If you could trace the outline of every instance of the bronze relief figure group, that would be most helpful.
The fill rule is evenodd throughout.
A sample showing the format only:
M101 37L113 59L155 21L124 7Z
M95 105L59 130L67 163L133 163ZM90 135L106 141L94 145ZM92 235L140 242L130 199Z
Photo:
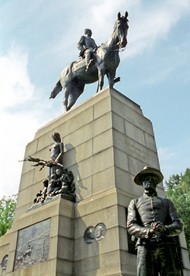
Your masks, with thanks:
M47 178L43 180L43 189L38 192L34 200L34 203L43 203L47 199L49 199L56 195L61 194L65 198L72 201L75 201L75 189L74 176L72 172L65 168L63 162L64 146L61 140L61 135L57 132L53 132L52 137L55 143L49 148L50 154L50 160L47 161L39 158L31 157L33 156L29 156L23 161L28 161L34 163L33 167L40 166L40 171L45 167L49 167L49 172Z

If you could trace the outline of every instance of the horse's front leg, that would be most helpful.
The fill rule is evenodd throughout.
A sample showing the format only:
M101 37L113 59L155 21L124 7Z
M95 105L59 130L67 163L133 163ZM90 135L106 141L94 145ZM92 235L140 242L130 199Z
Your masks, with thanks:
M105 71L103 66L104 65L98 67L98 83L97 92L101 91L103 87L104 83L104 79Z
M114 71L110 72L108 72L107 76L108 80L109 88L112 89L114 85L115 81L114 82L116 72Z

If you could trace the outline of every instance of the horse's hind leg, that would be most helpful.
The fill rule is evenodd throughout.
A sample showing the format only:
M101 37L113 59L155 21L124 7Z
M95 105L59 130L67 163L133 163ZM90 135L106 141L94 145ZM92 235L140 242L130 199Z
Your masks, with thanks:
M81 85L77 85L79 86L75 85L73 86L68 89L66 89L65 94L64 100L63 103L65 107L66 111L70 110L75 103L79 96L83 93L84 89L84 85L83 84Z
M64 105L66 112L68 109L67 107L68 105L69 90L67 89L65 89L64 97L63 101L63 105Z
M83 92L84 90L84 86L86 86L82 84L78 84L75 88L74 86L72 93L69 94L67 106L67 110L71 109L71 108L75 103L79 97Z
M79 96L77 96L73 94L69 94L69 95L66 100L65 105L66 111L70 110L75 103L78 97Z
M99 67L98 68L98 83L97 92L101 91L103 87L104 83L104 78L105 72L104 68L101 67L103 66Z

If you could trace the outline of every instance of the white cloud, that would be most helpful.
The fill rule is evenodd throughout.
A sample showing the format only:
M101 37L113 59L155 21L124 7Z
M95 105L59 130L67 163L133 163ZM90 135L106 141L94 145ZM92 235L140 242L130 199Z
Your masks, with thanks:
M33 139L34 134L38 125L36 118L32 116L32 114L23 113L19 113L11 114L6 113L2 114L1 112L1 119L3 123L2 125L3 133L1 132L0 142L1 144L1 156L0 165L2 174L1 177L1 182L0 197L6 194L11 195L14 193L17 193L19 185L19 181L21 174L22 163L18 162L19 160L23 159L26 144Z
M174 0L174 1L171 0L159 2L159 6L155 7L154 3L147 8L140 7L134 11L131 15L131 20L129 15L129 26L130 26L129 30L128 39L129 43L125 55L133 57L137 55L142 53L145 49L149 49L156 45L161 40L166 38L169 32L178 22L180 20L186 15L190 12L190 2L187 0L180 1Z
M25 104L33 100L35 88L33 84L32 84L28 75L27 66L28 59L26 53L14 47L5 55L0 57L0 85L1 97L0 106L1 128L0 145L1 143L1 154L0 165L2 174L1 175L1 181L0 198L4 195L10 195L14 193L17 193L21 171L22 164L17 161L23 158L25 146L30 140L32 140L37 127L39 124L36 112L32 112L24 108Z
M34 93L34 86L32 85L28 76L27 68L28 58L26 53L17 47L13 46L9 52L6 55L0 56L0 87L1 95L0 108L13 107L18 104L21 104L30 99Z
M83 33L84 28L92 28L93 36L98 45L107 41L112 32L112 29L117 18L117 13L120 12L124 15L126 9L129 13L129 21L128 44L126 49L121 56L122 61L126 58L133 57L143 53L144 50L150 49L159 43L161 40L166 39L172 28L186 15L190 12L190 0L184 0L180 1L176 0L167 0L159 1L159 3L151 2L147 5L144 1L136 0L137 1L129 0L126 4L126 0L111 1L107 0L98 2L94 1L89 2L85 0L81 3L80 7L77 7L77 13L73 6L73 15L72 20L69 24L67 30L62 35L58 37L54 44L47 48L42 54L49 54L49 51L54 53L55 56L63 56L66 60L71 62L73 58L76 58L78 52L77 51L76 45L80 37ZM83 12L84 6L88 6L88 11ZM63 26L59 28L63 31ZM80 15L85 13L84 17ZM68 58L68 54L72 55ZM79 17L80 17L80 21L78 21ZM68 53L67 55L62 53Z

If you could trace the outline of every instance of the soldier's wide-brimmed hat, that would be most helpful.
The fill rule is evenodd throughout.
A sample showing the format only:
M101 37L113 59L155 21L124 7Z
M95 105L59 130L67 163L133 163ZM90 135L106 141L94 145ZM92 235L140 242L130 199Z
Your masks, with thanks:
M155 184L160 184L158 183L162 182L163 178L164 178L162 173L157 169L147 166L145 166L142 171L141 171L135 176L134 181L137 185L142 185L142 180L145 175L150 174L154 175L156 177L156 181L157 183Z

